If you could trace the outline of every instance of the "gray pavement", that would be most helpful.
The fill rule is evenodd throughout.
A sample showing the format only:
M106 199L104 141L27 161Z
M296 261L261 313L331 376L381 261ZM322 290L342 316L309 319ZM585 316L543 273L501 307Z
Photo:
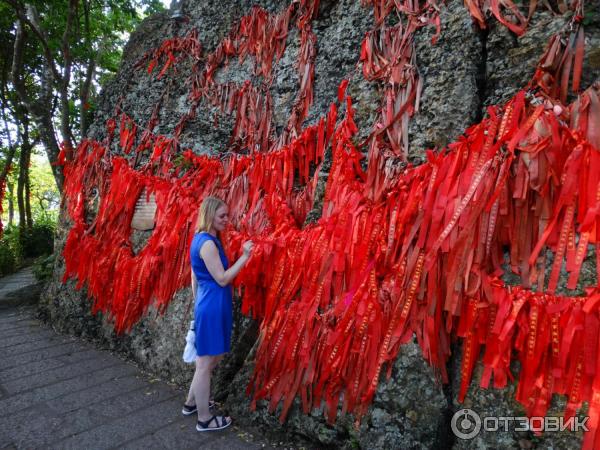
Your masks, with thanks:
M16 290L25 291L36 282L28 272L13 275L11 279L0 279L0 449L35 449L40 448L63 449L187 449L196 448L219 449L249 449L270 448L268 443L249 439L252 435L232 425L228 430L200 433L195 430L196 416L183 417L180 411L186 393L165 383L150 379L134 365L107 351L98 349L92 344L70 336L60 335L35 319L35 306L26 301L16 306L10 294Z
M37 281L34 276L31 267L27 267L17 272L4 277L0 278L0 310L22 305L35 303L39 297L43 285Z
M0 278L0 298L4 297L14 291L21 289L21 288L37 284L37 281L34 276L31 267L27 267L13 274L8 275L4 277Z

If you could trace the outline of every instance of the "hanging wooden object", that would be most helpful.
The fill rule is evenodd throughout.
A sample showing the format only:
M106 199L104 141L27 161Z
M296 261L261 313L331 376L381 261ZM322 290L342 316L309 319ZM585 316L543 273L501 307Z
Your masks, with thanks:
M137 201L135 206L135 210L131 224L132 229L143 231L152 230L155 226L155 218L157 206L154 194L147 195L146 188L144 188Z

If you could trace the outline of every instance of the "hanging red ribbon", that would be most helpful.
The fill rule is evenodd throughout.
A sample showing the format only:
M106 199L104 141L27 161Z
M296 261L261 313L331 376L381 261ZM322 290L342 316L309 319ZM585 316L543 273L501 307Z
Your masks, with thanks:
M374 395L382 371L388 374L401 346L415 335L424 355L447 381L446 367L453 338L464 341L459 401L467 395L474 367L481 355L484 368L481 386L501 388L518 377L517 399L531 415L545 415L553 393L568 395L566 414L571 416L584 400L590 402L591 424L598 424L600 400L598 285L588 287L585 297L554 296L561 280L561 268L565 260L569 287L576 287L589 244L599 250L600 204L600 85L588 89L568 108L550 97L544 83L569 69L547 64L547 52L532 83L541 89L537 94L521 91L503 107L491 107L486 118L445 149L427 154L427 162L419 167L393 166L403 145L405 121L418 104L418 82L402 70L413 58L393 30L378 30L378 43L367 44L376 34L367 35L361 56L366 77L392 79L404 88L385 93L382 124L371 133L369 166L365 172L361 163L364 156L355 141L358 130L345 82L338 88L339 101L346 99L345 116L339 121L335 104L314 126L300 128L312 101L314 43L309 24L317 9L317 2L302 2L274 16L255 8L208 58L202 74L195 73L191 99L206 98L226 112L237 114L232 139L250 147L248 154L221 158L197 155L186 149L177 161L172 159L177 139L152 134L148 126L135 150L149 152L147 164L134 169L126 159L109 155L105 143L83 140L71 161L65 161L65 197L72 226L65 247L65 279L74 276L94 300L93 312L101 311L113 320L117 333L129 330L152 304L163 311L177 291L188 284L188 250L199 204L206 195L220 195L230 207L233 226L225 232L226 251L231 260L239 256L243 240L251 237L256 243L251 262L234 281L243 291L242 312L261 320L254 372L248 389L254 401L267 398L271 412L281 403L283 421L295 397L300 397L304 412L323 405L328 422L335 421L342 396L341 411L363 416ZM290 117L288 131L277 138L271 133L270 95L246 82L242 87L215 84L211 76L228 57L255 57L255 73L268 78L285 48L285 34L293 17L301 31L300 94ZM143 191L156 195L156 227L144 248L133 254L130 225L137 200ZM332 160L324 192L321 220L307 227L302 227L314 200L324 152L331 150ZM139 128L128 115L120 111L120 143L125 154L132 150ZM501 276L507 269L521 277L521 286L505 286ZM377 21L391 10L393 2L373 2ZM92 187L98 190L100 202L94 218L88 204ZM171 45L176 49L199 49L192 36ZM599 444L595 427L584 439L587 449ZM547 252L554 254L549 279L544 278ZM435 14L428 6L417 15L436 23ZM522 365L519 374L512 374L509 362L517 358ZM152 54L157 59L176 51L167 46ZM117 116L107 122L107 134L112 137L117 122ZM180 133L191 112L177 126ZM526 23L516 16L518 30Z

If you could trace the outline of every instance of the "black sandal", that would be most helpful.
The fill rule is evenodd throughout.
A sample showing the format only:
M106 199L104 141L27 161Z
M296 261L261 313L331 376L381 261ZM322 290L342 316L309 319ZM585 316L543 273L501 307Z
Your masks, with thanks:
M222 416L214 416L213 414L212 418L206 421L202 421L198 420L196 427L196 430L201 432L206 431L211 431L220 430L226 428L232 424L232 420L226 421L226 418ZM216 427L211 427L209 426L214 420ZM221 419L219 422L219 418Z
M193 413L197 412L197 406L195 405L191 405L183 404L182 410L182 414L186 416L193 414ZM210 400L208 405L209 409L209 410L213 409L216 405L214 401Z

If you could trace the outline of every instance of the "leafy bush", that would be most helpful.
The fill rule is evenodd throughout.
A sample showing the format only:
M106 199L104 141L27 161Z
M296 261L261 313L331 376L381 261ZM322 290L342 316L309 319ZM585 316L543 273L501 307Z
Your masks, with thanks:
M22 248L20 235L18 226L13 225L8 225L4 230L1 240L1 242L5 243L10 249L15 260L15 265L17 266L21 263L22 255Z
M47 256L42 256L36 259L33 266L33 274L39 281L43 281L51 278L53 273L53 268L55 259L53 254Z
M10 245L5 239L0 240L0 275L3 276L12 273L16 271L16 258L13 250Z
M23 257L37 257L43 255L47 255L53 253L54 243L54 239L55 225L50 222L39 222L34 224L31 229L26 229L21 233L20 240Z
M34 264L34 273L40 280L52 274L54 260L52 256L54 245L55 222L51 220L40 220L35 223L31 229L27 229L21 232L18 226L10 225L6 227L0 240L0 277L15 272L25 264L30 264L31 258L40 257Z

